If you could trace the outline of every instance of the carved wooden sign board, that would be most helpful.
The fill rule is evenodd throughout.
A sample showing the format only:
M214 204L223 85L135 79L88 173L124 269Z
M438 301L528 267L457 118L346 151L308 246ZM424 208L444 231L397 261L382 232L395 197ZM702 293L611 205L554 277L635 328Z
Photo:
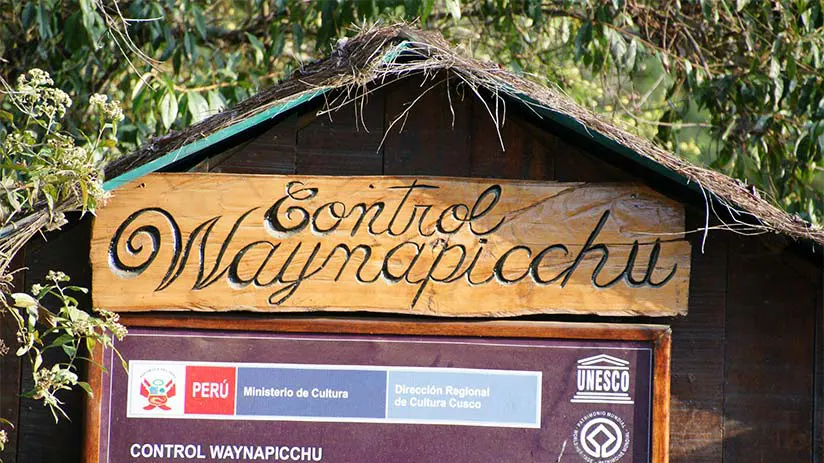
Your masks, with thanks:
M690 244L684 240L684 207L647 188L638 185L565 183L431 177L344 177L201 174L150 174L115 191L106 205L98 210L93 229L92 252L94 305L117 311L182 310L222 311L247 310L268 312L325 310L346 311L362 310L443 316L509 316L533 313L558 313L665 316L686 313L690 267Z

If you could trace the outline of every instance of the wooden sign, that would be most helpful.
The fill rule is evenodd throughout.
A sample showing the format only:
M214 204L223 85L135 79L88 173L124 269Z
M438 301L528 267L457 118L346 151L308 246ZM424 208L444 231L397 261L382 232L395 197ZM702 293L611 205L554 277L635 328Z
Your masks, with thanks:
M665 316L686 313L691 247L684 239L684 212L682 206L642 186L416 177L329 177L192 174L152 174L118 189L96 216L92 244L94 305L116 311L177 310L250 310L257 311L362 310L445 316L508 316L533 313L562 313Z
M668 446L669 372L670 336L666 326L503 322L461 323L422 323L310 319L296 320L217 318L142 317L124 316L130 336L114 345L129 362L125 370L112 350L96 354L102 365L89 373L96 394L87 413L86 463L202 461L320 461L378 463L390 461L461 461L544 462L565 461L666 463Z

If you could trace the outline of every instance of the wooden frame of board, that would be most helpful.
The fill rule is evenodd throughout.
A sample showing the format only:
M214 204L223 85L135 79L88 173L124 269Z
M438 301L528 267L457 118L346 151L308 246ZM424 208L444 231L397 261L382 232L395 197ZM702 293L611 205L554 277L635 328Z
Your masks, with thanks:
M651 462L656 463L669 462L670 370L671 328L663 325L548 322L512 321L429 321L394 319L346 319L311 317L265 318L257 316L213 316L170 314L130 314L122 316L122 322L128 327L155 328L173 328L231 331L257 331L275 333L396 335L471 337L490 337L536 339L647 341L651 343L653 355L651 446ZM100 412L102 396L98 395L88 400L85 421L84 463L97 463L100 443ZM100 392L104 373L100 367L92 366L89 371L89 382L93 390ZM102 358L102 349L97 347L94 358Z

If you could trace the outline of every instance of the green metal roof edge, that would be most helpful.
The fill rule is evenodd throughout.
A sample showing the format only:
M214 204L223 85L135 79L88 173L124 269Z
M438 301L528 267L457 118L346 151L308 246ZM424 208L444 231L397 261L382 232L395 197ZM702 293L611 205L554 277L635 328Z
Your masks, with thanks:
M588 129L583 123L568 115L554 110L546 106L526 95L518 92L512 94L517 98L541 114L569 129L592 140L601 145L669 179L699 192L699 186L681 174L641 154L629 147L597 131Z
M146 174L156 171L175 162L188 157L211 146L258 124L275 117L297 106L307 102L328 91L330 87L326 87L303 94L296 98L274 106L255 115L217 131L204 138L196 140L136 168L128 171L114 178L104 182L103 187L104 191L111 191Z
M220 130L202 139L196 140L147 163L104 182L103 187L104 191L111 191L133 180L167 166L172 163L190 156L196 153L264 121L275 117L297 106L310 101L331 89L329 86L302 95L297 98L275 106L244 120ZM383 62L390 62L397 58L402 52L410 46L410 41L403 41L388 51L383 58Z
M274 106L251 117L213 133L206 137L185 145L147 163L104 182L103 187L105 191L111 191L133 180L183 159L241 132L309 101L331 89L329 86L302 94L297 98ZM570 116L547 107L529 96L520 92L509 93L541 114L569 129L594 141L599 144L672 180L697 191L699 187L682 175L670 169L605 135L587 128L584 124ZM398 57L410 45L409 41L403 41L388 51L383 58L383 62L390 62Z
M572 117L554 110L546 106L526 95L519 92L511 92L510 94L535 110L541 115L545 116L567 128L572 130L621 155L669 179L705 196L719 200L718 196L712 191L705 190L696 182L691 181L685 176L651 159L597 131L588 130L586 126ZM824 245L811 240L815 250L824 249Z

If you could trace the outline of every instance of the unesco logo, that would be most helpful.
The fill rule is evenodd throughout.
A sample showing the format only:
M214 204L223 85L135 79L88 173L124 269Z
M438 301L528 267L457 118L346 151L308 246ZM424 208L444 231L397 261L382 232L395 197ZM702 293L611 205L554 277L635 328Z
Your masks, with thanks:
M630 362L619 358L604 354L597 355L578 360L576 380L577 390L570 402L575 403L634 404L629 392L631 387Z
M585 416L579 420L573 433L573 440L575 449L583 459L589 463L616 463L626 454L630 444L630 435L626 428L624 420L611 412L601 411L596 411Z

